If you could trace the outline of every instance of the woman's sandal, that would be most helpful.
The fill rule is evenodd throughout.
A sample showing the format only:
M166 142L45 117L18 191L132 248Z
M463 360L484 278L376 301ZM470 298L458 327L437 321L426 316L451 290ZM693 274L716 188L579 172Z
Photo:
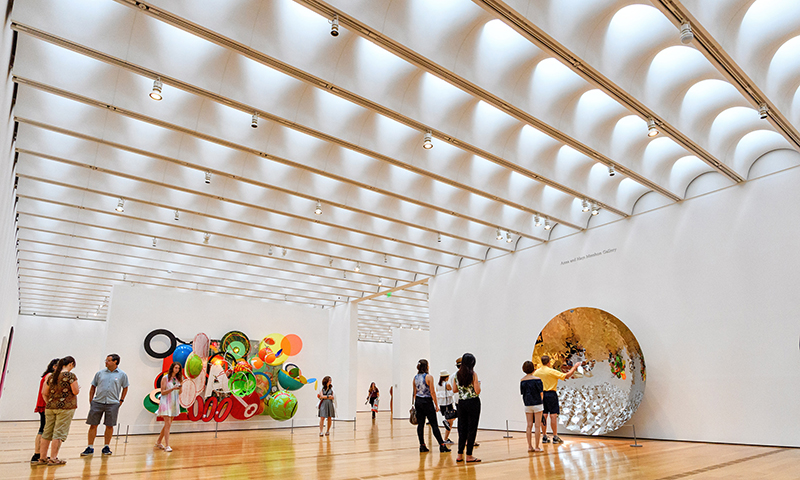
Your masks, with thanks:
M458 462L462 462L465 460L462 458L457 458L456 460L457 464Z
M52 459L53 458L49 459L48 460L48 465L63 465L67 463L66 460L64 460L56 458Z
M158 443L157 442L154 446L155 448L163 450L165 448L162 444Z
M473 458L472 460L466 460L466 463L476 463L481 462L481 459L477 458Z

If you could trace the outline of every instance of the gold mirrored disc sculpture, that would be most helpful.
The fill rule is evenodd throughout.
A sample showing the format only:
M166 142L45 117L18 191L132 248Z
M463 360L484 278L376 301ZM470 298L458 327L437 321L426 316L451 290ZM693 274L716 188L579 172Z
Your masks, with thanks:
M532 359L537 368L541 365L541 356L546 355L551 357L550 367L566 372L577 362L585 362L570 379L560 381L557 388L560 405L559 422L571 431L591 435L599 435L616 430L624 425L632 416L642 401L646 380L646 369L644 357L639 344L633 334L621 321L611 314L596 308L581 307L565 311L557 315L544 327L535 344Z

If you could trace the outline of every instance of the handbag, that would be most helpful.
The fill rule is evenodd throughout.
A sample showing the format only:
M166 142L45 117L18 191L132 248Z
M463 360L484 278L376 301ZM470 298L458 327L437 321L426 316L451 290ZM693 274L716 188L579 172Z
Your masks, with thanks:
M410 410L410 415L409 420L411 424L416 425L418 424L418 421L415 407L413 405Z

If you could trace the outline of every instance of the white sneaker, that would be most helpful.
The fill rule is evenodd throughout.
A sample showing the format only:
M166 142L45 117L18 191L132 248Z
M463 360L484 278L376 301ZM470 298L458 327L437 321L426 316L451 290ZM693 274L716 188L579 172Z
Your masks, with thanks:
M164 448L165 452L171 452L173 451L171 447L168 446Z

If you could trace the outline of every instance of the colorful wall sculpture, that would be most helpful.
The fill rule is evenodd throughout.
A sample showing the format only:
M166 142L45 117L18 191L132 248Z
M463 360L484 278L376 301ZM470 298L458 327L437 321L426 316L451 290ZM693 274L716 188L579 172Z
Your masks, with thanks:
M240 420L245 420L261 415L268 415L277 420L287 420L293 417L297 410L297 397L291 392L317 380L304 377L299 367L286 360L302 351L303 343L299 336L292 334L286 335L275 333L268 335L260 341L251 341L244 332L236 331L227 332L220 340L211 340L203 333L198 333L191 342L184 342L166 329L157 329L149 333L144 340L144 349L149 356L162 360L162 372L157 375L154 382L154 389L143 401L145 409L153 413L157 412L160 394L160 380L174 361L184 366L184 378L180 398L182 414L174 420L211 421L223 422L230 417ZM170 345L164 352L156 352L151 345L153 339L159 336L166 337Z

